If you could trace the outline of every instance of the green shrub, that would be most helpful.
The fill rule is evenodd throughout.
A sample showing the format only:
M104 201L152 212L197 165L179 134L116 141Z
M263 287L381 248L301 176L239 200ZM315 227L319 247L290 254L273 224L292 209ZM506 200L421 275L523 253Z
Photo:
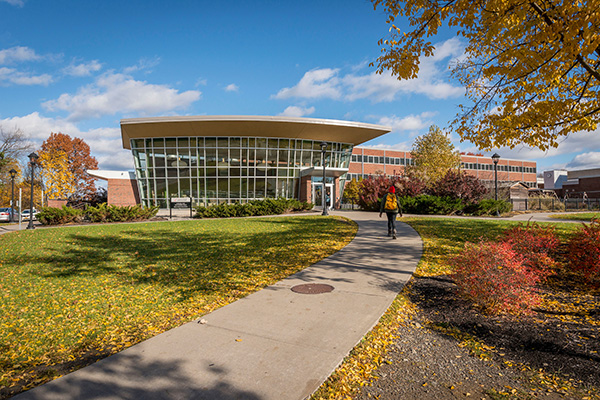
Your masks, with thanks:
M400 197L400 203L404 213L408 213L426 215L448 215L463 210L463 204L461 199L453 199L449 197L442 197L422 194L414 197Z
M254 216L277 215L291 212L309 210L313 208L313 204L299 201L294 199L288 199L281 198L277 199L252 200L247 203L220 204L206 207L197 207L195 218L218 218L239 217Z
M62 208L47 207L43 207L37 216L37 218L42 224L47 225L56 225L79 222L83 221L84 214L83 210L71 208L64 205Z
M495 215L497 210L500 214L510 212L512 209L512 205L510 202L502 200L484 199L477 203L473 203L468 205L464 208L464 213L473 215L477 216L488 215Z
M85 220L91 222L120 222L145 220L154 217L158 211L158 207L152 207L146 208L139 205L131 206L119 206L109 205L102 203L95 207L88 207L85 211L64 206L62 208L44 207L38 215L38 220L45 225L55 225L78 222Z
M85 212L86 219L92 222L124 222L144 220L154 217L158 211L158 207L142 207L141 205L129 206L123 206L107 205L105 202L95 207L88 207Z

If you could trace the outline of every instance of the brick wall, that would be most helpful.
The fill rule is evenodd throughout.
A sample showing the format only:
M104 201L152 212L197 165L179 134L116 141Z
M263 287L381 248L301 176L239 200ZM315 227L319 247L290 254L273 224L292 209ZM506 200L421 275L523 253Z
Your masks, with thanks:
M402 175L405 167L401 165L392 164L372 163L364 161L365 157L372 156L377 156L394 157L408 160L412 158L410 152L374 149L358 147L354 147L352 154L357 156L359 155L363 157L363 162L350 162L349 169L349 174L368 175L372 175L378 172L382 171L387 175ZM498 166L498 179L501 183L503 181L516 182L527 182L531 186L535 186L537 182L536 172L525 172L525 167L536 168L536 162L532 161L500 159ZM463 170L469 174L475 176L480 179L490 181L494 180L493 162L491 158L467 154L462 154L461 159L464 166ZM511 171L511 167L516 167L516 171ZM481 168L482 164L490 167L486 167ZM523 172L516 172L521 168ZM476 168L477 165L481 166Z
M48 207L59 208L61 208L67 204L67 200L65 199L48 199L47 202Z
M108 205L125 206L140 204L140 197L138 191L138 186L135 180L125 179L108 179Z

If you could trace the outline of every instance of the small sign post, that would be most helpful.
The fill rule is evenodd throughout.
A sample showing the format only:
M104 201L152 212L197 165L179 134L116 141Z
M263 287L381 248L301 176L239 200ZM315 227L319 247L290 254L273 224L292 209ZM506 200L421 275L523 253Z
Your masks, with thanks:
M183 197L181 198L170 198L170 205L169 210L170 214L170 218L172 218L172 211L174 208L177 209L182 209L189 208L190 212L190 218L192 218L192 201L191 197Z

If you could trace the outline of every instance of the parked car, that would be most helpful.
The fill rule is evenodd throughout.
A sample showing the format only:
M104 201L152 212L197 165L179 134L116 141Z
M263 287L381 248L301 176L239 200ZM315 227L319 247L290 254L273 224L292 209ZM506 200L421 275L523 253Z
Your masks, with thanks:
M21 216L22 220L29 220L30 214L30 209L26 209L21 212ZM33 220L35 221L38 213L35 208L34 210L33 208Z
M9 222L11 217L11 208L9 207L2 207L4 208L0 208L0 221ZM13 216L14 215L15 222L18 218L18 213L15 209Z

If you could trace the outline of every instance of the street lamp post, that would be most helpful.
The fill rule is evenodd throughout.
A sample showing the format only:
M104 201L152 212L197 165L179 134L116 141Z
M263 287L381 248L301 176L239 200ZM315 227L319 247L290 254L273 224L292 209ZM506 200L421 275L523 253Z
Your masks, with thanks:
M322 215L325 216L329 215L328 213L326 201L326 166L325 155L328 144L327 142L322 142L320 145L322 150L322 154L323 174L322 197L322 201L323 209Z
M498 200L498 182L497 169L497 165L499 161L500 157L496 152L491 158L492 158L494 165L494 171L495 191L495 200Z
M26 229L35 229L34 225L33 224L33 217L34 213L33 209L34 189L34 172L35 164L37 160L39 157L35 152L30 153L28 156L30 160L31 174L31 189L30 206L29 221L28 225Z
M14 168L9 171L11 179L11 212L10 221L14 223L14 182L17 172Z

